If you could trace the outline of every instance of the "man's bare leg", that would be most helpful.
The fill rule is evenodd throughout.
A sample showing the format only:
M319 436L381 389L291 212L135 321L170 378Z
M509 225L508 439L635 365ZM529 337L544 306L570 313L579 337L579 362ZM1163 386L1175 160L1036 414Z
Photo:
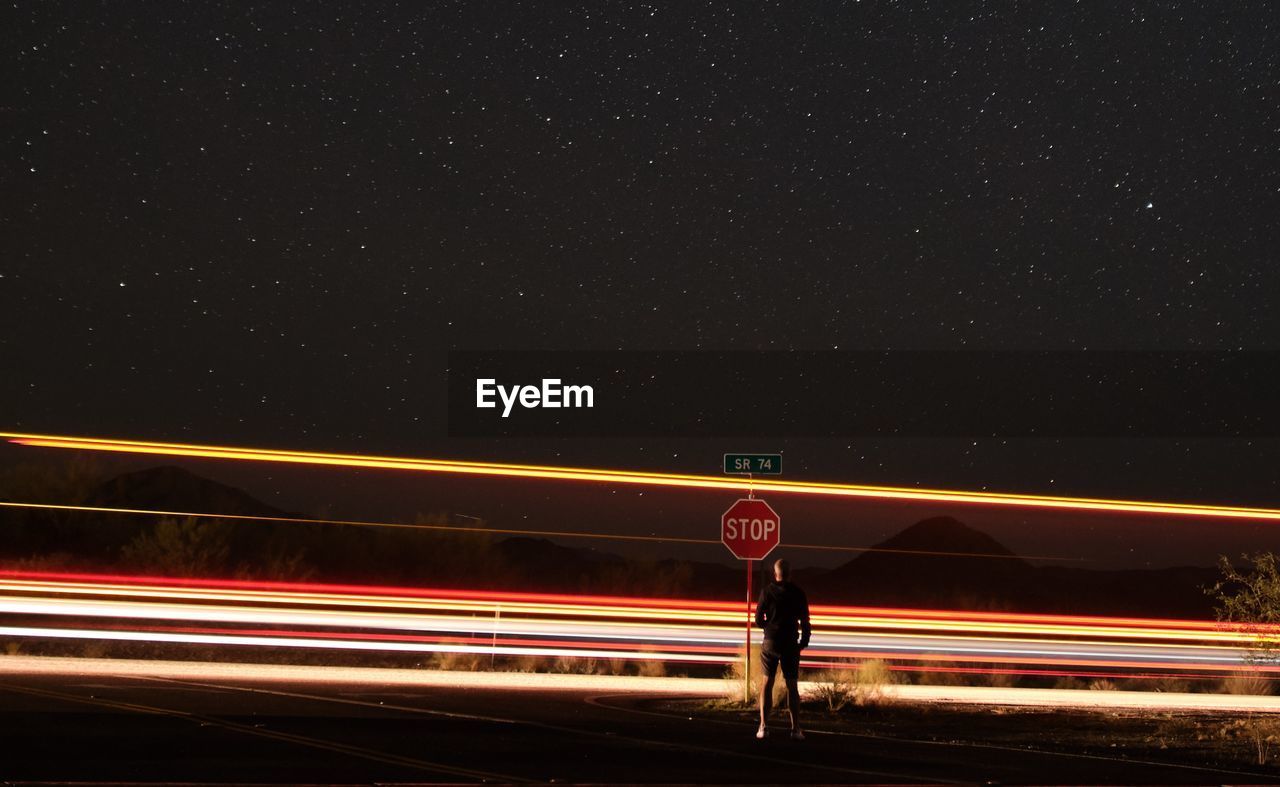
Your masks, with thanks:
M766 729L766 720L772 708L772 696L775 678L775 675L770 675L762 685L759 698L760 720L760 726L756 737L763 737L763 733Z
M800 702L798 687L798 678L794 680L787 680L788 698L788 709L790 717L791 727L791 732L794 737L803 737L798 718Z

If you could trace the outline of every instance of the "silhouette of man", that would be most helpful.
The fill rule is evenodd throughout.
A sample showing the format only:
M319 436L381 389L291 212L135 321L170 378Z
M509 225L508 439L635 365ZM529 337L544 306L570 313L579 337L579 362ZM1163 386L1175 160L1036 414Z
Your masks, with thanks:
M790 566L787 560L779 559L773 565L774 581L764 588L759 598L755 616L755 625L764 632L761 654L761 663L764 678L759 697L760 725L755 737L762 739L767 735L766 721L771 710L774 684L777 670L780 665L787 688L792 739L805 739L798 720L799 705L798 672L800 651L809 645L811 633L809 609L805 593L790 581Z

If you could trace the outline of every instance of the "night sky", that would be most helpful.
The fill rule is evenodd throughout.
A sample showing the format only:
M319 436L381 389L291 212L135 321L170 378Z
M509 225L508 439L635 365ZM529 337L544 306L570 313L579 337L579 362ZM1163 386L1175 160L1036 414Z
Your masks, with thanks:
M1280 21L1271 2L1043 3L858 2L797 4L333 3L15 3L2 26L8 85L0 109L4 175L0 268L0 429L357 451L575 462L716 472L723 441L451 441L444 438L442 383L447 349L1280 349ZM792 477L1280 505L1277 440L1056 440L784 440Z

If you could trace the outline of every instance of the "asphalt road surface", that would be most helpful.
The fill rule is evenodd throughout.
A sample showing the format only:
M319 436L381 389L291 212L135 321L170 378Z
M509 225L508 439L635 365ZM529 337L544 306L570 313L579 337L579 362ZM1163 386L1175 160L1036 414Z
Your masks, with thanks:
M130 675L25 674L0 672L0 778L9 783L106 781L260 783L404 783L547 782L754 783L805 782L1202 783L1259 780L1242 773L1003 748L814 732L802 743L779 735L762 742L754 739L752 726L667 714L653 694L546 686L411 686L357 682L215 677L207 680Z

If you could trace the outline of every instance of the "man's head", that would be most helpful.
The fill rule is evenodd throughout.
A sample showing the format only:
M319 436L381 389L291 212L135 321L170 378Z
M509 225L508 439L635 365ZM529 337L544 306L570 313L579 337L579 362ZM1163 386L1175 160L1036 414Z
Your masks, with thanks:
M775 580L781 582L789 580L790 574L790 565L788 561L784 559L779 559L774 563L773 568Z

